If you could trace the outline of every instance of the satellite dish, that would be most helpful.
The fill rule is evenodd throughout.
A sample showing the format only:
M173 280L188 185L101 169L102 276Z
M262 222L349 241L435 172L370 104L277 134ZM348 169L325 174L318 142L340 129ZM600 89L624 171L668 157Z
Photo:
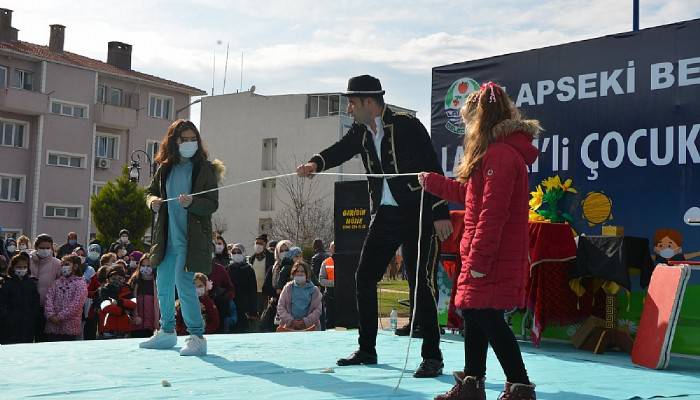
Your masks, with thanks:
M256 89L256 86L254 85L252 85L249 90L252 93L254 93Z

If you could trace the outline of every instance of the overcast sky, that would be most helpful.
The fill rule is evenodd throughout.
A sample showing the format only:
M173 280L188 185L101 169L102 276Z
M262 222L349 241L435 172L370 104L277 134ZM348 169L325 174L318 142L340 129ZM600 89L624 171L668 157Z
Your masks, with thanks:
M244 55L242 86L245 90L254 84L260 94L344 91L349 76L368 73L381 78L389 102L418 111L418 115L429 128L431 67L628 31L632 28L632 0L546 1L513 0L503 1L334 1L278 0L258 1L182 0L160 1L10 0L1 5L14 10L13 25L18 28L20 40L41 44L48 44L50 23L66 24L66 50L106 61L108 41L117 40L133 45L132 69L184 83L211 92L213 59L216 51L215 94L221 94L223 87L226 43L231 44L225 92L236 91L240 85L241 51ZM641 0L641 29L700 17L700 0ZM194 107L192 120L199 121L199 109Z

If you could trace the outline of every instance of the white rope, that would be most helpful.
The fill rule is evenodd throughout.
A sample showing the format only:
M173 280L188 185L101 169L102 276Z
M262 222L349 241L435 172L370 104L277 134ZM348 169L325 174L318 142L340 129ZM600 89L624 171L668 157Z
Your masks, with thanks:
M190 196L195 196L225 189L227 189L243 185L268 180L298 175L295 171L294 173L290 173L253 179L218 187L211 189L190 194ZM383 174L372 174L350 173L342 173L321 172L317 173L313 173L312 175L341 176L368 177L377 177L390 178L402 176L417 176L418 173ZM163 202L167 202L177 200L177 196L163 200Z
M404 364L394 392L398 391L407 367L414 330L417 306L417 296L419 280L419 274L421 255L421 247L423 211L425 190L421 190L420 206L419 211L418 244L415 277L416 280L414 288L412 318L411 316L410 331ZM298 175L296 172L253 179L218 187L211 189L190 194L190 196L195 196L252 183ZM419 173L374 174L349 173L318 172L311 175L340 176L367 177L386 178L390 178L406 176L418 176ZM177 196L163 200L165 202L177 200Z
M401 374L393 392L397 392L399 388L406 370L410 353L410 349L414 331L414 326L416 317L417 303L417 296L419 280L419 270L421 255L421 246L422 228L424 196L426 190L421 190L421 196L419 214L418 241L417 258L416 263L415 280L412 315L410 323L410 331L405 359Z

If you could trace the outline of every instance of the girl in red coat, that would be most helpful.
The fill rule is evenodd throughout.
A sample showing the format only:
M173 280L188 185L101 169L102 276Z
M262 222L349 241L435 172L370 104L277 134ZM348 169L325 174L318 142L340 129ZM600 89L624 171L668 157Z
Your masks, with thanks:
M126 283L126 271L122 266L116 265L109 268L107 282L98 290L96 295L99 309L99 324L98 328L101 339L124 338L132 330L131 325L131 315L137 306L130 289Z
M212 287L212 283L203 273L195 273L194 278L194 282L199 300L201 312L205 327L205 334L213 334L217 332L220 324L219 312L214 302L208 293ZM184 335L189 334L183 318L179 300L176 300L176 331L178 335Z
M456 171L457 180L452 180L434 173L421 173L418 179L426 191L451 202L465 204L465 229L460 245L462 268L457 282L456 307L461 309L465 324L465 371L455 373L456 385L448 392L435 398L439 400L456 399L484 400L486 396L484 387L487 350L490 343L508 379L501 399L516 400L535 400L534 386L529 380L515 336L504 319L504 311L524 305L524 294L528 265L528 201L529 195L527 166L534 162L539 152L531 143L540 130L539 123L533 120L522 120L517 109L501 87L489 81L468 97L461 113L466 127L463 159Z

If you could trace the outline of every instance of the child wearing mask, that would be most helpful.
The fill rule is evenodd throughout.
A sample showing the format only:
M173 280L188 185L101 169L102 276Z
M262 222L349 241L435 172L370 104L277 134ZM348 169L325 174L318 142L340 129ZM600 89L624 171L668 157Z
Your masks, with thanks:
M47 320L45 331L47 341L68 341L75 340L82 335L82 327L81 323L84 305L87 297L87 285L80 275L81 261L78 256L71 255L62 257L61 276L48 291L45 306L45 315Z
M101 252L102 250L100 244L92 244L88 246L88 251L86 259L86 264L92 267L96 272L99 268L100 264L100 257L102 256Z
M33 343L36 333L37 317L40 311L39 298L37 287L37 279L30 276L29 272L30 256L24 252L16 255L11 259L8 269L8 273L0 290L0 325L3 329L0 335L0 344Z
M137 269L140 261L143 256L143 253L139 251L133 251L129 253L127 267L128 265L128 275L131 276Z
M319 287L319 285L311 268L304 260L301 248L297 247L293 247L285 254L285 258L282 263L282 268L279 275L278 287L282 288L292 279L291 272L293 266L300 263L305 269L310 282Z
M126 250L127 254L131 253L135 250L134 245L130 242L129 237L130 235L128 230L122 229L119 235L119 239L110 246L109 251L115 253L117 253L118 246L122 246Z
M57 279L61 278L61 260L54 257L54 252L53 247L54 243L52 237L46 234L41 234L36 239L34 245L35 250L30 254L30 275L38 280L37 285L37 289L39 296L40 307L41 307L38 317L37 331L35 337L36 341L41 341L44 335L45 325L44 307L47 293L49 289Z
M98 330L100 333L100 338L106 339L117 338L124 338L131 330L130 314L136 307L131 291L126 284L126 276L125 269L117 264L109 268L107 281L97 292L96 298L99 309L98 319L99 318Z
M233 300L236 295L235 287L231 281L229 275L227 268L230 263L230 257L227 250L222 250L223 254L217 254L213 260L211 272L207 275L212 284L212 288L209 292L209 296L214 300L218 310L221 323L219 325L219 333L229 333L230 323L233 311L232 308ZM222 248L227 248L225 241L221 235L217 235L214 243L216 252Z
M277 310L280 321L280 331L297 330L320 330L320 318L322 309L321 294L319 289L312 283L308 279L307 267L298 261L293 267L291 271L293 280L285 285L280 296Z
M158 328L159 313L154 276L154 272L151 266L150 256L147 252L140 259L138 267L129 280L128 284L132 292L136 299L136 306L132 318L132 331L129 337L147 338L152 336L154 331Z
M241 333L245 333L253 331L250 322L257 319L257 284L255 272L250 264L248 263L244 254L245 250L242 244L235 244L233 249L232 262L228 268L229 275L232 282L237 289L235 300L234 298L237 314L237 321L235 331Z
M226 267L230 264L231 261L230 252L233 247L228 245L222 235L216 235L214 242L215 247L215 251L214 262Z
M30 242L29 238L27 236L23 235L17 239L18 250L21 252L25 252L28 253L31 251Z
M288 240L280 240L276 245L274 254L275 256L275 262L273 266L271 277L271 284L275 292L277 299L288 279L281 282L280 275L283 268L293 266L293 262L291 261L291 257L288 257L288 252L293 246L292 242Z
M97 271L93 267L89 266L87 262L87 254L84 248L80 247L76 247L76 248L72 254L78 256L81 262L80 267L80 272L79 276L83 277L87 284Z
M113 253L117 255L117 260L123 260L127 259L128 254L127 250L125 246L121 244L116 244L115 248Z
M213 334L218 331L220 322L218 310L213 300L209 297L208 293L212 286L212 284L204 273L195 273L194 278L194 285L199 299L200 307L205 329L205 334ZM187 335L188 331L183 318L179 300L176 303L176 331L178 335Z
M5 248L7 253L8 259L9 260L11 260L13 256L19 252L19 250L17 245L17 241L13 238L10 237L5 240Z
M109 272L110 268L111 256L105 254L100 261L107 264L100 266L95 275L91 279L88 285L88 297L86 301L86 306L84 312L85 317L84 334L83 336L85 340L94 340L97 338L98 316L98 303L96 302L97 292L100 287L107 281L107 275Z

